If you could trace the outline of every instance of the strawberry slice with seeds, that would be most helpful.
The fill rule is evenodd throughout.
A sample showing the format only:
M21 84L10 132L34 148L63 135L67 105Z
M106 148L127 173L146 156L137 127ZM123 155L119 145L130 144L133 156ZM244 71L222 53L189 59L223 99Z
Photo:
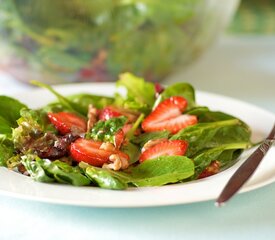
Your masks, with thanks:
M182 129L187 127L188 126L195 125L197 122L197 118L195 115L191 115L185 114L186 115L181 115L177 117L171 119L156 123L150 127L150 128L147 132L157 131L161 131L164 129L170 131L173 135Z
M140 113L127 109L117 107L113 106L108 106L106 107L100 111L99 118L101 120L106 121L104 120L108 120L111 118L123 116L127 117L129 123L135 122L138 117Z
M75 114L67 112L51 113L51 112L47 114L50 121L62 135L68 134L69 133L73 133L78 134L87 132L86 131L86 120L80 117Z
M106 107L102 110L101 111L99 117L99 119L105 121L105 120L109 120L111 118L123 116L122 115L116 108L109 106L107 107Z
M186 110L187 106L187 100L184 98L179 96L175 96L167 99L160 103L144 120L142 124L142 127L145 132L150 132L154 131L167 130L173 133L177 132L183 128L197 123L197 119L196 116L190 115L181 115Z
M71 155L75 161L80 162L82 161L97 167L101 167L103 164L108 162L111 155L116 154L120 157L124 158L128 160L129 160L129 156L126 154L118 150L109 150L101 149L102 143L103 142L101 142L80 138L73 143L72 143L70 147L70 151Z
M121 146L123 142L125 137L125 133L124 133L123 129L119 129L115 134L114 139L114 144L117 149L119 149Z
M160 156L179 156L184 155L188 147L188 143L186 141L182 140L166 140L168 141L163 141L158 144L157 144L146 150L141 154L139 161L142 162L148 159L151 159L156 158Z

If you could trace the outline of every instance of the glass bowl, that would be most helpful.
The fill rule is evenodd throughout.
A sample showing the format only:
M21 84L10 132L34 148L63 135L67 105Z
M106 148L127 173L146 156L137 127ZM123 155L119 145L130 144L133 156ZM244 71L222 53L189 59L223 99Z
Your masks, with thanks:
M8 72L18 79L27 82L32 79L52 84L81 81L95 82L100 81L115 81L121 72L130 71L151 81L161 81L170 74L185 66L200 55L216 38L225 28L238 5L239 0L172 0L168 2L164 0L60 0L53 1L49 0L0 0L0 68Z

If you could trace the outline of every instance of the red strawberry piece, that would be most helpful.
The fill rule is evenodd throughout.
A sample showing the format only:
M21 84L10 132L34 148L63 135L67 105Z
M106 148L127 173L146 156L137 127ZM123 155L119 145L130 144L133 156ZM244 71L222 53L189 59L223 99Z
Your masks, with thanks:
M122 128L123 131L125 135L130 131L133 126L133 124L125 124Z
M68 133L74 133L78 134L86 132L86 120L72 113L66 112L60 112L58 113L48 113L48 117L50 121L62 135L64 135Z
M197 117L194 115L190 115L184 114L186 115L181 115L177 117L171 119L156 123L152 126L150 128L147 132L158 131L160 131L164 129L169 131L174 134L181 130L182 129L187 127L188 126L193 125L197 123Z
M135 122L138 117L140 113L127 109L112 106L108 106L101 110L99 115L99 119L104 121L109 119L112 118L116 117L123 116L127 117L128 120L126 121L130 123Z
M167 130L173 133L177 132L183 128L197 123L197 119L196 116L190 115L182 115L182 113L187 107L187 100L184 98L179 96L175 96L167 99L160 103L144 120L142 124L142 127L145 132L150 132L154 131Z
M141 154L139 161L142 162L148 159L151 159L156 158L160 156L171 156L180 155L178 156L184 155L188 147L188 143L186 141L182 140L166 140L168 141L163 141L158 144L157 144L146 150Z
M122 116L122 115L116 108L109 106L107 107L106 107L102 110L101 111L99 117L99 119L105 121L105 120L109 120L111 118Z
M121 146L124 140L125 134L123 130L124 129L120 129L115 133L114 140L114 144L117 149L119 149Z
M216 161L212 161L209 166L205 168L203 172L200 174L198 178L200 179L203 178L211 176L218 173L220 170L220 162L215 160Z
M94 166L100 167L105 163L109 162L109 157L114 154L118 154L119 156L124 158L129 159L128 155L118 150L109 150L101 149L102 142L95 141L91 140L87 140L82 138L80 138L73 143L72 143L70 147L70 151L71 155L75 161L79 162L83 161Z

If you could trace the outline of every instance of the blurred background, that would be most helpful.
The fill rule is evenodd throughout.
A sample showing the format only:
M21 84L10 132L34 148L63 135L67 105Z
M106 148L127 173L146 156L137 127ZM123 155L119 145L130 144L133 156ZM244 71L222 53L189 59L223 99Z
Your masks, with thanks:
M275 33L275 2L271 0L242 0L229 0L225 1L213 0L171 0L168 6L164 1L156 0L74 0L70 1L62 0L53 1L45 0L0 0L0 71L7 73L14 79L26 83L33 79L52 84L79 82L92 82L115 81L120 72L130 71L151 81L178 81L173 77L186 72L212 48L217 46L223 36L231 37L240 36L267 36Z
M239 34L270 35L275 34L275 1L271 0L242 0L238 9L232 21L227 30L228 34Z
M0 48L0 60L1 68L13 75L16 79L27 82L32 78L49 83L57 83L81 81L93 82L110 81L115 81L119 73L128 71L152 81L160 81L172 73L184 67L198 57L214 42L230 21L239 3L239 0L228 0L224 2L217 0L171 0L168 5L166 1L152 0L61 0L53 1L45 0L0 0L0 31L1 35Z

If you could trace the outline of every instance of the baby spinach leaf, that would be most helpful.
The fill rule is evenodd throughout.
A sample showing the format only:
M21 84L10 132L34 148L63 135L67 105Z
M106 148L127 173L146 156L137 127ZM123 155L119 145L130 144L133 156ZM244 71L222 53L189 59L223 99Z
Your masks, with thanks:
M11 125L6 119L1 116L0 117L0 140L3 139L1 140L8 138L10 138L11 137L12 129Z
M68 111L73 112L82 115L81 110L78 109L78 105L71 101L67 98L63 96L56 91L50 86L46 84L36 81L32 80L34 81L31 81L32 84L48 90L54 95L55 95L59 102L64 108L70 110Z
M158 103L170 97L175 96L181 96L185 98L188 102L188 105L187 110L188 110L195 107L196 106L195 97L195 92L193 86L188 83L175 83L175 84L168 86L161 94L159 98Z
M241 153L243 149L249 148L247 142L241 142L239 143L226 144L213 148L209 149L196 156L194 159L195 167L195 173L194 178L197 178L204 169L208 166L209 166L212 161L219 161L221 164L220 168L222 170L232 165Z
M75 94L77 95L72 95L67 97L71 102L78 106L78 111L82 113L83 115L87 115L89 105L92 104L95 108L100 109L112 104L114 102L114 98L104 96L100 96L89 94Z
M148 160L136 166L130 168L123 172L121 171L114 171L106 169L98 168L88 165L84 163L80 163L80 167L84 168L84 170L87 176L100 187L110 189L123 189L127 188L127 183L138 187L151 186L159 186L180 181L189 177L194 174L194 164L192 160L186 157L182 156L163 156L157 158Z
M7 160L13 156L14 154L14 150L13 146L2 143L0 143L0 166L7 166Z
M52 177L48 176L46 172L43 167L43 162L45 161L41 159L36 156L32 155L25 155L27 156L23 156L21 162L25 167L27 171L30 175L30 177L36 181L42 182L46 182L51 183L49 182L53 182L56 180Z
M204 111L206 112L202 112L198 115L199 119L199 122L211 122L227 120L232 119L236 119L235 117L226 113L218 111Z
M189 144L186 156L193 157L204 149L206 149L220 146L220 145L238 142L245 142L249 143L251 134L250 130L243 126L240 120L236 119L229 119L231 120L217 121L218 122L200 123L183 129L179 132L171 137L171 140L179 139L182 140L186 140Z
M197 106L199 107L195 107L190 109L185 112L185 114L200 116L206 113L207 112L209 112L209 108L204 106Z
M194 164L192 160L184 156L162 156L157 158L148 160L136 166L129 169L129 174L131 177L130 181L134 185L139 187L150 186L159 186L164 185L170 183L175 183L187 178L194 174Z
M58 102L53 102L55 103L51 103L41 108L40 110L46 113L53 112L51 113L66 112L70 112L70 109L69 109L65 107L61 104Z
M140 135L135 137L131 140L132 142L141 146L142 146L147 142L150 140L154 140L164 138L169 138L170 134L170 132L165 130L164 131L160 131L154 132L144 133Z
M6 123L8 123L10 127L16 127L17 125L16 121L20 116L20 111L22 108L26 108L26 105L22 103L17 100L7 96L0 96L0 116L1 118L6 120Z
M122 174L116 173L113 171L105 169L93 167L94 166L89 166L84 170L86 175L89 179L97 185L102 188L116 190L122 190L127 188L127 182L123 180Z
M137 77L130 73L123 73L125 74L121 74L119 79L116 84L118 90L115 96L115 101L116 105L126 108L136 110L140 112L147 113L149 113L152 108L153 105L155 100L155 88L153 83L147 82L142 78ZM126 90L126 96L122 96L124 95L118 92L120 88L123 88L123 90Z
M30 155L23 156L21 161L32 178L37 181L44 182L52 182L56 181L61 183L70 184L77 186L82 186L90 184L90 180L84 175L79 167L73 167L64 162L57 160L52 162L48 160L42 159L34 155Z
M121 151L125 153L129 156L130 160L130 162L128 163L132 164L138 161L140 154L140 148L136 145L130 142L129 142L126 144L122 145L121 150Z
M74 185L75 186L83 186L88 185L90 184L90 180L84 175L79 167L75 167L71 166L64 162L58 161L60 160L56 160L52 162L48 161L43 161L42 166L50 177L53 177L57 182Z
M85 138L89 139L93 139L97 141L111 142L114 143L114 138L117 131L123 127L127 120L128 119L124 116L120 116L122 117L112 118L108 119L110 120L104 121L98 121L90 131L90 132L85 135Z

